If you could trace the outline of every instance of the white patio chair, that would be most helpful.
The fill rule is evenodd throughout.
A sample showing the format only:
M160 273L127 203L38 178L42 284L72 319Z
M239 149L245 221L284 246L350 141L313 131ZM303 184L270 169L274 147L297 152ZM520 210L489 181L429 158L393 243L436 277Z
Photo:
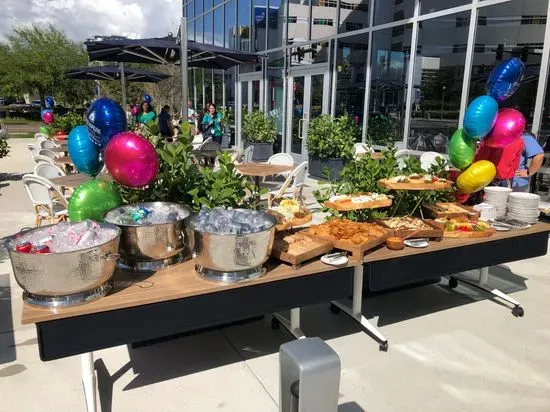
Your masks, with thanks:
M38 176L49 180L58 177L65 176L66 174L61 168L54 164L42 162L39 163L34 166L34 174Z
M41 155L37 155L39 156L34 157L33 161L34 160L36 164L42 163L46 163L55 165L56 164L54 160L49 157Z
M50 140L44 140L40 142L40 145L41 149L48 149L50 150L58 148L59 146L52 141Z
M22 177L23 184L33 204L35 212L35 226L40 226L45 219L51 224L57 223L61 221L67 220L68 211L67 210L68 205L67 201L57 187L48 180L32 174L27 174ZM58 203L54 202L53 198L57 199Z
M36 133L35 136L35 141L38 146L41 146L41 143L44 141L49 141L48 137L41 133Z
M42 149L39 151L39 155L51 158L53 160L54 160L58 157L56 153L49 149Z
M286 153L279 153L272 155L267 161L268 164L293 166L294 164L294 160L291 155L290 155ZM291 172L291 171L287 172L284 172L277 175L282 176L285 178L287 178Z
M254 150L254 146L252 145L250 146L248 146L243 152L242 163L251 163L252 161Z
M422 169L426 171L430 169L432 165L435 165L438 158L440 158L444 160L446 160L444 156L443 157L440 153L434 152L426 152L421 155L420 160Z
M33 159L37 157L40 153L41 148L33 144L28 144L28 149Z
M373 149L366 144L364 143L355 143L354 146L354 156L357 158L362 156L366 154L367 153L374 153L374 149Z
M411 150L406 149L402 149L397 151L396 150L395 156L399 169L404 169L406 164L405 163L406 158L410 157L415 155L415 152Z
M298 165L289 175L285 181L279 189L273 190L268 193L268 207L271 207L272 200L275 199L284 197L287 195L291 195L293 197L302 197L303 192L303 188L305 184L307 173L308 162L307 161Z

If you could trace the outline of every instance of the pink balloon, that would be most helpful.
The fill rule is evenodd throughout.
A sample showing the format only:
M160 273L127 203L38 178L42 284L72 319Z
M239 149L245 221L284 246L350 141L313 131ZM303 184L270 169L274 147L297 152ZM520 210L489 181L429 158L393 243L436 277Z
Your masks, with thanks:
M132 110L131 108L132 113L134 116L138 114L139 108L137 105L132 106Z
M49 125L50 124L54 121L54 116L53 112L46 112L44 113L42 118L45 123Z
M514 109L508 108L503 108L498 111L497 117L493 128L486 139L488 145L494 147L504 147L521 137L525 129L526 121L522 113Z
M139 188L147 185L154 181L158 173L159 161L154 146L145 138L131 132L123 132L114 136L109 142L104 153L105 164L108 171L115 180L122 185L133 188Z

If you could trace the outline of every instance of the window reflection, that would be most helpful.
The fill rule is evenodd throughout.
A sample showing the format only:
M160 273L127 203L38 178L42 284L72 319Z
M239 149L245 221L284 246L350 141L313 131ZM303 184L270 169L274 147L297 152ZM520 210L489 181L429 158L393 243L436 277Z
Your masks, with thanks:
M224 47L224 19L223 15L224 9L223 7L219 7L214 10L214 44L217 46Z
M202 43L204 40L204 38L203 17L201 16L194 20L195 26L195 41Z
M214 35L213 30L213 13L211 12L207 13L204 17L204 43L209 44L213 44L213 39Z
M230 48L232 49L236 48L236 37L235 14L235 6L236 0L231 0L225 4L225 41L224 43L226 48Z
M340 0L340 17L339 32L349 32L362 29L368 27L369 23L369 0ZM324 0L328 3L334 0Z
M288 25L288 36L287 43L290 44L309 40L309 17L310 15L309 0L289 0L289 6L287 23Z
M420 10L421 14L425 14L460 6L471 3L471 0L447 0L443 1L439 0L422 0L420 4L422 5Z
M268 49L271 49L281 47L283 43L283 38L285 34L286 20L286 5L285 0L269 0L268 27Z
M311 39L318 39L327 37L336 34L338 21L337 9L334 5L334 0L311 0L312 8L311 12L312 14Z
M254 0L253 26L254 28L253 33L254 39L253 43L254 47L254 51L262 51L266 49L266 31L268 15L267 4L266 0Z
M413 17L414 11L414 0L405 0L401 1L397 0L374 0L374 24L377 25L410 18Z
M250 12L251 14L250 6L251 0L237 0L238 14L237 18L238 20L238 26L239 30L238 35L238 39L239 43L237 48L243 51L250 51L250 39L251 35L250 30L251 30L250 25Z

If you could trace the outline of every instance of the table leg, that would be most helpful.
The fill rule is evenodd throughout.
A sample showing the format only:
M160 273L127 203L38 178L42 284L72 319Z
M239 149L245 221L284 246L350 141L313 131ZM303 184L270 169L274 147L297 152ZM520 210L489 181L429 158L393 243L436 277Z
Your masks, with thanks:
M290 310L290 320L285 317L279 313L274 313L273 316L272 327L277 330L281 324L290 334L291 334L297 339L302 339L306 337L300 328L300 308L294 308Z
M382 351L388 351L388 341L375 326L370 323L362 314L362 300L363 278L363 265L354 266L353 298L352 296L352 308L341 302L335 301L331 302L331 311L336 312L342 311L351 318L357 322L372 336L374 336L379 343L379 349Z
M465 277L460 275L452 275L449 279L449 286L452 290L457 287L459 281L473 287L480 289L513 305L512 312L513 316L521 317L524 315L524 311L520 303L508 295L497 289L492 289L488 284L488 275L489 267L484 267L479 269L479 277L477 281Z
M81 360L82 376L82 380L86 404L87 412L97 412L96 401L96 378L94 369L94 365L93 352L80 354Z

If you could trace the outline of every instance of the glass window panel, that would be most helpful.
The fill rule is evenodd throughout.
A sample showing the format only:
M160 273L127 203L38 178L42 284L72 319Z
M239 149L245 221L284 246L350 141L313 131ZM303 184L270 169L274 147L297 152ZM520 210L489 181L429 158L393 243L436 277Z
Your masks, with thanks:
M210 69L204 69L204 93L206 104L213 102L212 87L212 70Z
M216 5L214 6L219 5L223 3L223 0L214 0L214 5Z
M456 21L469 20L470 11L429 20L423 21L419 28L418 43L413 79L413 104L411 114L410 133L408 141L408 147L415 150L432 151L446 153L450 137L458 127L465 59L465 49L457 50L457 44L465 46L468 40L468 27L456 28ZM454 33L450 37L447 33Z
M203 69L194 69L194 85L196 96L196 103L195 110L198 112L202 111L204 107L206 102L204 98L203 89Z
M197 16L203 13L203 0L195 0L195 16Z
M187 33L187 38L192 41L195 40L195 22L193 21L188 21L187 28L188 32Z
M233 49L236 47L236 38L235 15L235 8L236 0L231 0L225 4L225 47Z
M401 1L397 0L374 0L374 24L376 25L383 24L413 17L415 0L409 0Z
M213 44L213 35L214 37L213 28L213 13L211 12L207 13L204 17L204 43L209 44Z
M303 141L300 137L300 130L301 124L300 120L303 118L304 100L305 77L301 76L296 76L293 78L292 115L292 130L291 151L292 153L301 154L302 152Z
M405 109L405 99L407 87L407 76L410 53L410 45L413 25L409 24L403 27L403 34L394 37L391 29L386 29L374 32L371 56L371 68L372 66L368 130L368 138L372 144L386 145L392 141L401 141L403 136Z
M223 70L213 70L214 90L214 97L215 102L220 109L223 105ZM227 100L227 95L226 98Z
M202 43L204 42L204 33L203 22L203 18L202 16L195 19L195 41Z
M369 0L340 0L340 17L339 32L349 32L362 29L368 27L369 21L368 8ZM324 0L326 3L330 4L336 0Z
M206 12L210 11L213 7L213 1L211 0L203 0L204 8L204 12Z
M333 7L334 3L333 0L311 0L312 8L311 13L312 11L311 40L315 39L324 38L336 34L338 18L337 12L337 8Z
M266 49L266 41L267 13L267 4L266 0L254 0L253 29L253 47L254 45L253 52L262 51Z
M274 150L279 153L282 147L283 125L284 98L283 89L284 52L278 52L269 54L268 59L268 66L267 73L268 77L267 92L267 109L268 115L274 118L276 122L278 135Z
M224 47L224 7L222 6L214 10L214 44L217 46Z
M335 112L337 116L344 115L348 115L353 118L357 125L362 125L364 112L365 79L366 63L368 48L368 34L363 34L343 38L338 40L337 45L337 58L336 69L337 73L336 92L336 101Z
M526 66L526 71L520 87L513 96L498 106L503 107L512 107L521 111L527 120L528 128L532 126L541 60L541 56L544 39L545 24L541 24L541 20L532 21L526 26L524 16L541 16L546 18L547 0L533 1L514 0L506 3L480 8L475 41L476 45L473 59L472 78L469 93L469 101L480 95L485 94L485 85L489 74L494 66L504 59L514 56L521 57ZM479 24L482 18L485 24Z
M309 0L289 0L288 21L288 36L287 43L289 44L307 41L309 38Z
M470 4L472 0L447 0L443 1L439 0L421 0L421 14L425 14L460 6Z
M329 61L329 44L333 44L333 41L323 41L295 47L290 49L290 62L291 66L296 66L309 65L317 63L324 63Z
M188 20L193 19L194 17L194 2L192 1L186 5L186 16Z
M238 49L244 51L250 51L251 35L251 24L250 17L251 13L250 9L251 5L251 0L237 0L238 14L238 23L239 31L238 36L239 42Z
M285 34L286 20L286 5L285 0L270 0L269 3L268 28L268 49L271 49L281 47L283 43L283 38Z

